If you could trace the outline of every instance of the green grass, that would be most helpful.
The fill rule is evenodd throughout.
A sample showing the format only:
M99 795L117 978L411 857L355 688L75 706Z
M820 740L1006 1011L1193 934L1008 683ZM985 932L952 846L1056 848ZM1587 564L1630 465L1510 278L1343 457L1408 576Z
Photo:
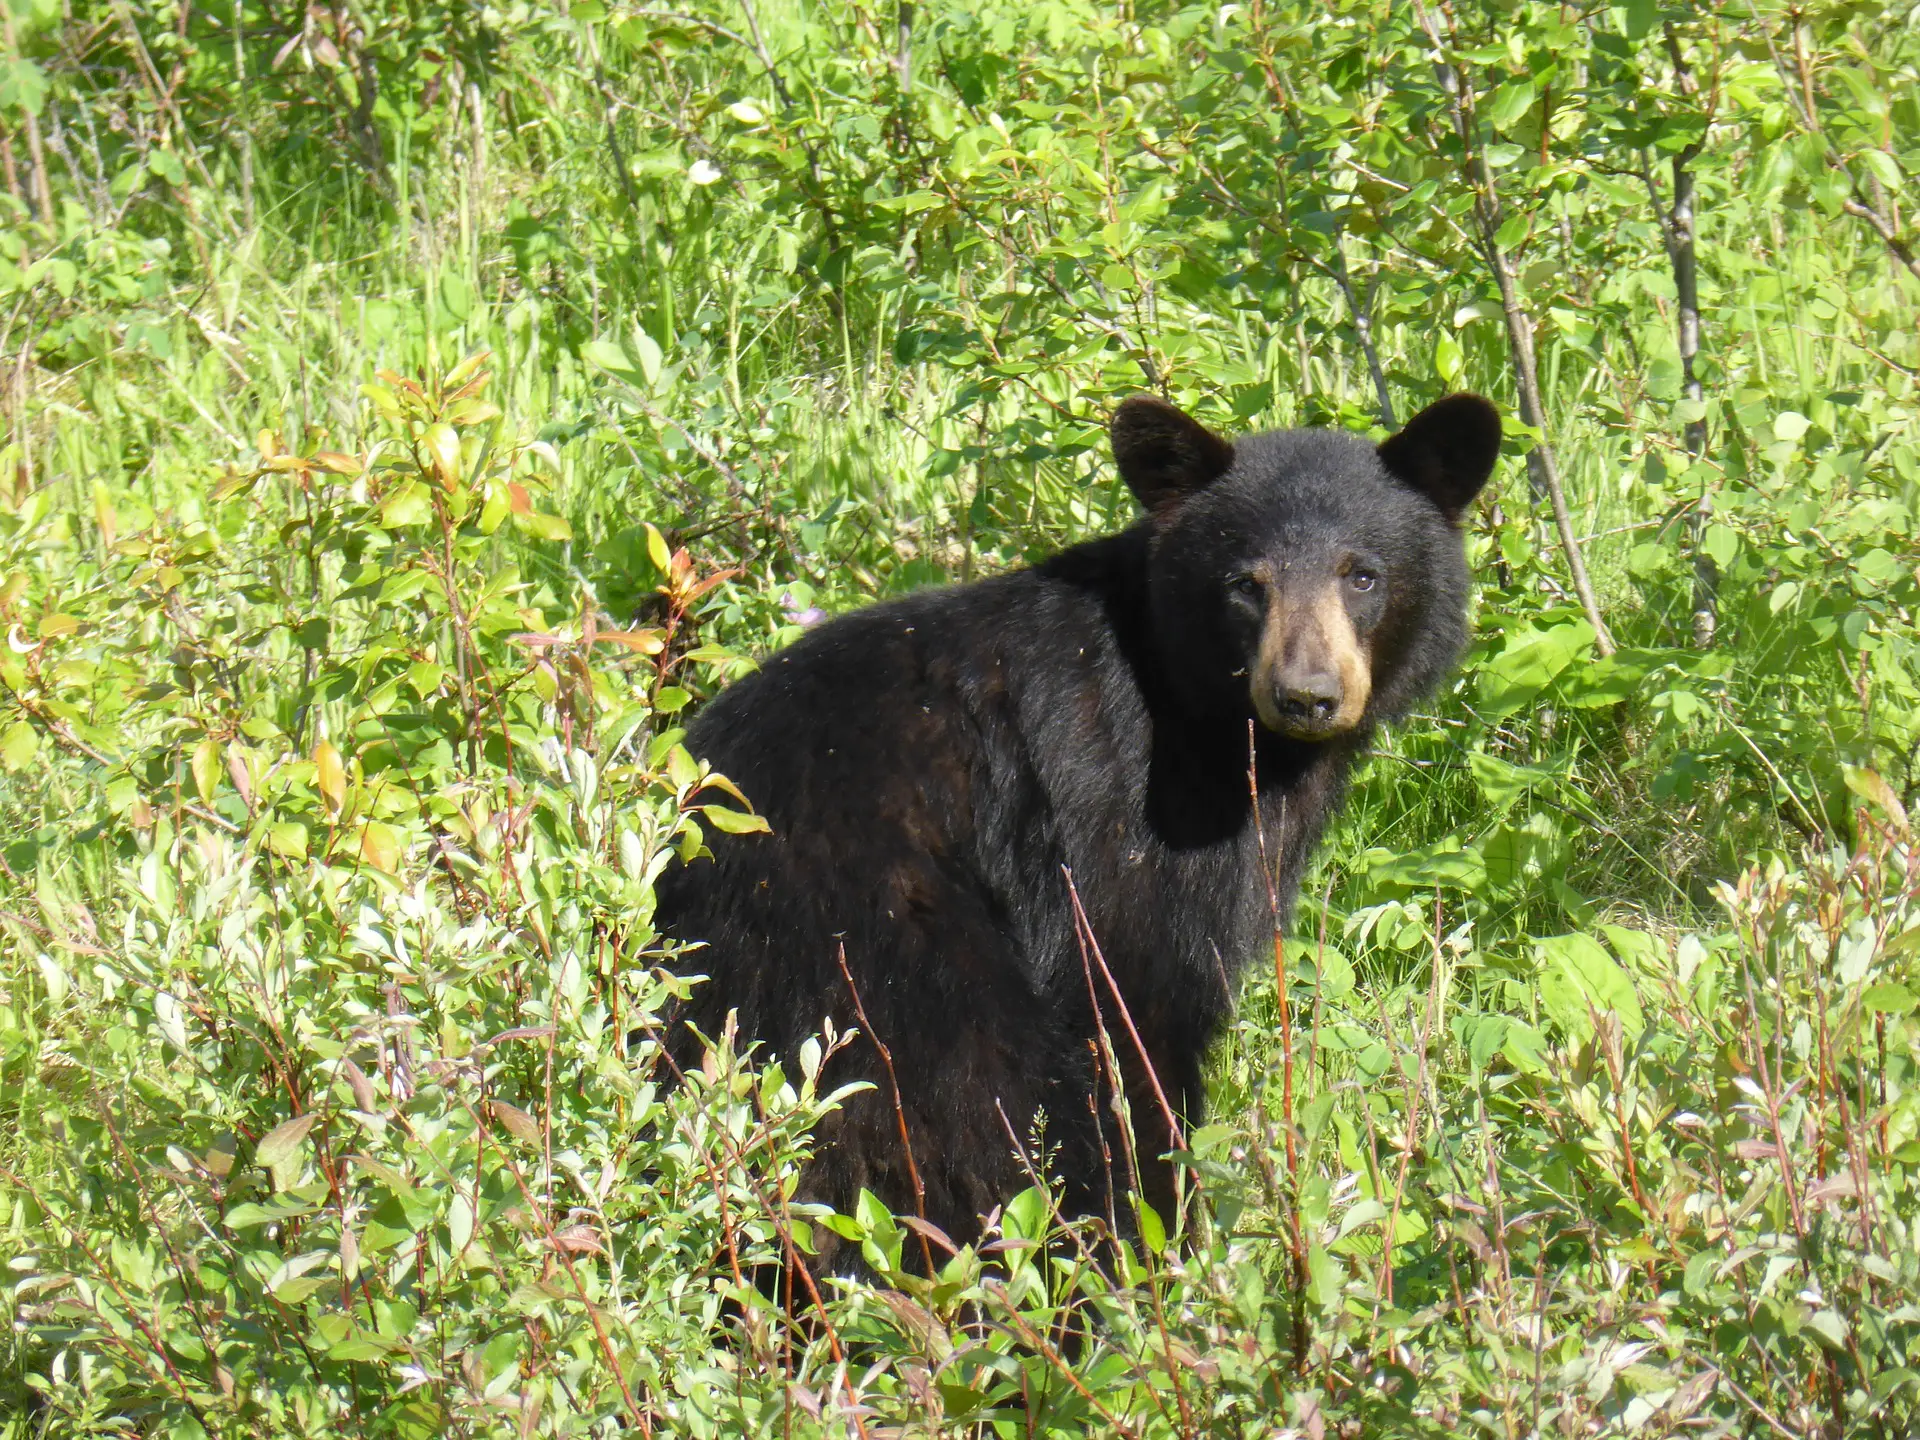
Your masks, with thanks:
M1706 105L1640 12L1457 11L1458 34L1538 351L1548 426L1617 655L1597 652L1512 429L1497 496L1472 518L1478 637L1457 684L1370 760L1303 893L1280 974L1255 965L1190 1152L1196 1199L1116 1258L1092 1226L1061 1226L1040 1188L1009 1201L988 1248L935 1258L878 1206L829 1217L790 1202L822 1095L803 1056L671 1076L643 1031L679 983L651 930L651 878L739 806L675 748L685 709L793 631L787 612L994 572L1130 518L1099 434L1106 407L1149 381L1221 426L1372 423L1376 395L1335 261L1354 276L1398 413L1456 385L1515 401L1515 368L1425 39L1396 7L1109 10L1059 3L922 8L902 96L893 16L801 3L669 15L595 4L497 13L370 4L350 33L273 12L19 8L0 103L20 190L0 239L0 626L0 1218L8 1237L0 1434L1665 1434L1905 1435L1919 1403L1920 925L1906 813L1920 796L1915 279L1844 201L1894 206L1916 142L1913 36L1894 9L1661 16L1716 105L1698 170L1706 452L1686 453L1671 271L1637 169L1668 165ZM862 1248L870 1284L796 1265L823 1224ZM1713 645L1691 645L1694 562L1704 548L1720 574ZM798 1289L776 1306L750 1282L783 1255ZM49 168L42 215L27 134L30 109ZM1538 131L1547 75L1573 125Z

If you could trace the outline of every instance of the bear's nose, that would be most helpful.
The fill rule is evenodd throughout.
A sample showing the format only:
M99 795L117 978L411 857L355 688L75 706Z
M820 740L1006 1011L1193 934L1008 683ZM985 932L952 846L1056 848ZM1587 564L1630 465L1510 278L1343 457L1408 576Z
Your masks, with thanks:
M1340 682L1336 676L1323 672L1282 678L1278 709L1285 719L1307 730L1323 728L1332 721L1343 697Z

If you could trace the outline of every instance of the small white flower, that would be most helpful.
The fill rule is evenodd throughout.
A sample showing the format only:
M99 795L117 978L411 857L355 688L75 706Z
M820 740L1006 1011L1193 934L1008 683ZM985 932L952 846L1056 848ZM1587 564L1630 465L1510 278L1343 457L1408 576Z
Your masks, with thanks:
M708 160L703 158L695 161L689 168L688 177L695 186L708 186L722 178L722 172Z

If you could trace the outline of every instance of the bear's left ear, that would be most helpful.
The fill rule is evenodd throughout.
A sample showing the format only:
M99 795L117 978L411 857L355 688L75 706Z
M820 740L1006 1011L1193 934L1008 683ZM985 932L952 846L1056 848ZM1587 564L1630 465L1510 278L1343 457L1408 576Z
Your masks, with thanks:
M1118 407L1110 423L1110 436L1117 467L1130 490L1149 512L1157 514L1223 475L1233 465L1234 446L1174 406L1153 396L1131 396Z
M1430 404L1378 447L1378 457L1389 472L1433 501L1450 520L1457 521L1487 481L1498 456L1502 430L1499 414L1490 401L1471 393L1456 393Z

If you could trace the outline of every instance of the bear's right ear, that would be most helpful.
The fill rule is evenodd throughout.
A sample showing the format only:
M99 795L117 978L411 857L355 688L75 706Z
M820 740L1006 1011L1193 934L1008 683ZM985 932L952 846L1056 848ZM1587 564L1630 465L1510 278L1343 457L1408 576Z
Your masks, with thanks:
M1129 489L1150 513L1159 514L1189 494L1219 478L1232 466L1234 447L1176 407L1155 397L1142 395L1129 398L1118 407L1110 423L1111 444L1118 468Z

